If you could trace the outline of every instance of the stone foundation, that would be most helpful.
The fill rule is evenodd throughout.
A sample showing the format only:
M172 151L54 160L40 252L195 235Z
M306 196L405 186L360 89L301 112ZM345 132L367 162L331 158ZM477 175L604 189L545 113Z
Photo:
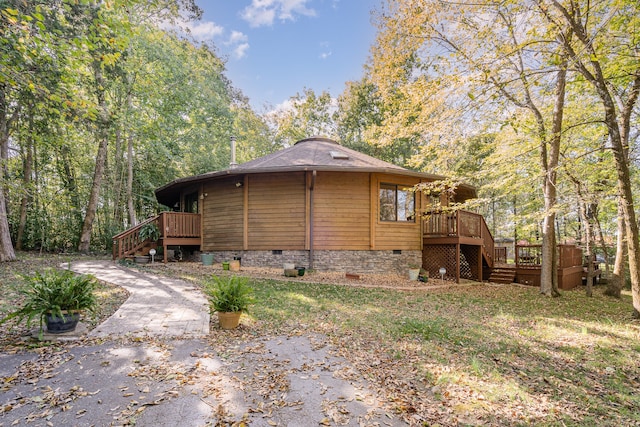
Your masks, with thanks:
M318 271L335 271L355 273L403 273L411 266L421 266L422 256L422 251L403 250L399 251L339 251L317 250L314 253L314 269ZM279 251L216 251L208 252L214 254L214 264L240 258L243 266L253 267L283 268L284 263L292 263L297 267L309 268L309 251L292 250L292 251L283 250Z

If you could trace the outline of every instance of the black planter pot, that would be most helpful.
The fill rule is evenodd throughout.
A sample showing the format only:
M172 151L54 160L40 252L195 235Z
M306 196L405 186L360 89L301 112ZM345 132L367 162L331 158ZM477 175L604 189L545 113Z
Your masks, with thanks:
M55 334L73 331L76 327L78 323L80 315L79 313L73 313L69 314L65 314L64 319L60 317L48 314L45 316L47 332L50 333Z

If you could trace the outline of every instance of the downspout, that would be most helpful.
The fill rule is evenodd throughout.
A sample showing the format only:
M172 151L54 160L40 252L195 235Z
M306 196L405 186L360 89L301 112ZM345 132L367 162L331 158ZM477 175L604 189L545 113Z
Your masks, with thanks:
M312 177L310 187L310 202L309 225L310 229L309 236L309 269L312 270L314 269L314 217L314 189L317 172L316 170L312 170Z

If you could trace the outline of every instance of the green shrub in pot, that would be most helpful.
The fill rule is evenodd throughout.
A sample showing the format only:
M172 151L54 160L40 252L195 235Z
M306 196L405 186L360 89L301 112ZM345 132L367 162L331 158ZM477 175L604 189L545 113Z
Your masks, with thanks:
M253 290L248 284L249 279L245 277L233 276L222 277L214 275L211 280L207 281L205 284L204 290L210 303L211 312L246 312L248 308L254 301Z
M48 269L43 272L37 272L31 276L23 276L27 286L20 292L24 295L24 304L19 308L9 313L0 321L0 325L11 319L17 319L17 324L25 320L28 328L34 320L38 320L41 331L46 318L50 317L64 320L83 311L94 312L97 302L94 292L97 284L97 279L90 275L78 275L68 270L60 270Z
M212 279L206 282L204 287L204 291L209 301L211 314L217 312L221 327L224 329L232 329L238 326L241 314L248 311L248 306L254 303L253 290L248 284L249 279L245 277L233 276L222 277L213 275Z

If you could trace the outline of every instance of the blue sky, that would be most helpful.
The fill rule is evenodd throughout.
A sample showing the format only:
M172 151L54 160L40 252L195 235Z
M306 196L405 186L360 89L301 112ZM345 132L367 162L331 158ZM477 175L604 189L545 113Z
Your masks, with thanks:
M264 112L283 103L306 88L312 89L318 94L326 90L335 97L343 91L345 82L360 79L375 36L375 30L371 22L371 10L379 7L380 0L195 0L204 12L202 20L189 25L195 39L213 41L220 56L227 59L227 76L237 88L250 98L250 103L257 112Z

